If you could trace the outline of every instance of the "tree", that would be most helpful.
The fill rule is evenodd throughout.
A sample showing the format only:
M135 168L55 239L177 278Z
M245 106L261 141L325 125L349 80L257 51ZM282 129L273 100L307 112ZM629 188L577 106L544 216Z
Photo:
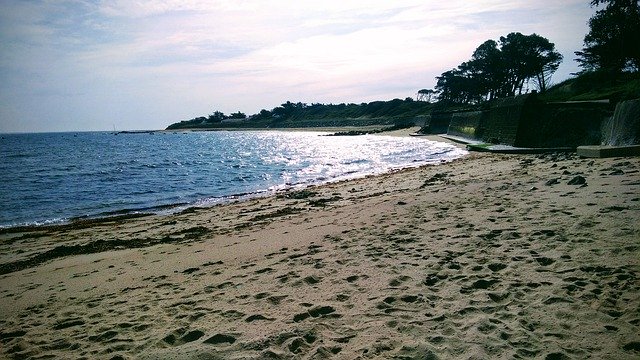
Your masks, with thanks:
M439 99L456 103L476 103L500 97L511 96L522 93L523 86L529 81L534 81L541 91L546 90L551 76L557 69L562 59L562 55L555 50L555 45L545 38L536 34L526 35L519 33L510 33L505 37L501 37L499 43L493 40L487 40L474 51L471 60L462 63L457 68L446 72L437 78L435 89L439 91Z
M272 117L272 113L269 111L265 109L262 109L257 115L258 118L263 119L268 119Z
M278 107L275 108L271 111L274 117L282 120L287 119L292 119L297 114L301 114L301 111L309 106L305 103L298 102L293 104L291 101L286 101L288 102L282 104Z
M425 101L428 103L430 103L433 97L437 92L435 90L429 89L422 89L417 92L417 98L416 96L417 101Z
M238 112L230 114L229 119L245 119L247 118L246 114L243 113L239 111Z
M555 45L547 39L536 34L526 36L520 33L511 33L504 37L500 37L501 49L503 56L504 65L507 70L507 78L506 89L509 95L515 95L516 91L520 94L526 81L533 78L541 92L546 90L546 86L550 77L557 69L562 60L562 55L555 50Z
M497 97L503 96L501 89L506 77L506 75L502 53L498 46L497 42L493 40L487 40L476 49L473 54L471 60L465 65L473 70L468 72L476 75L475 78L478 83L477 88L480 93L487 96L490 99Z
M463 77L462 72L458 69L453 69L442 73L440 77L436 77L437 81L435 88L439 95L439 100L447 102L458 103L467 102L464 93L466 79Z
M218 111L214 111L214 113L210 114L207 119L208 122L215 123L220 122L225 119L228 118L222 112Z
M590 2L592 7L604 5L602 9L596 11L589 21L589 30L584 39L584 48L574 53L578 56L577 60L584 71L603 70L618 73L625 71L640 72L640 8L638 0L594 0Z

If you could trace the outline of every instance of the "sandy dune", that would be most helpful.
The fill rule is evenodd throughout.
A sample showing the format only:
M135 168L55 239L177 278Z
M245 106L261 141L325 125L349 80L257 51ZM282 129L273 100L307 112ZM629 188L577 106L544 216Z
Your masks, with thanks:
M581 159L571 155L497 155L473 154L456 162L313 188L304 191L178 214L0 234L0 358L146 359L361 359L384 358L411 359L494 359L498 358L575 359L638 359L640 355L640 159Z

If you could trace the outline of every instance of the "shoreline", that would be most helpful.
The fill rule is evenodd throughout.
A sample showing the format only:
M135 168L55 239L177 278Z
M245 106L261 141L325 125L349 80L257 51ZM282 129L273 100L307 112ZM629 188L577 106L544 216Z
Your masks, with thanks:
M1 234L0 265L23 260L27 266L0 276L0 335L3 357L144 358L314 358L517 358L635 358L640 352L640 187L638 158L582 159L572 154L506 155L473 153L452 162L312 187L300 191L170 215L95 224L86 228ZM583 184L569 184L577 177L585 178Z
M339 178L315 182L290 184L274 189L261 189L248 193L240 193L199 199L186 203L182 202L173 204L169 203L139 208L125 208L97 214L78 215L73 217L39 220L14 224L0 225L0 234L40 230L67 229L86 227L96 223L110 222L156 215L170 215L183 212L195 208L209 208L238 201L246 201L256 198L274 196L284 192L337 182L347 181L363 177L381 175L377 173L373 173L345 179ZM352 129L347 127L341 128L325 128L311 131L304 128L278 129L261 129L251 130L239 129L230 131L273 131L296 132L300 131L326 133L334 132L339 129ZM369 135L374 136L408 137L413 133L420 129L420 127L413 127ZM421 136L421 140L425 140L449 144L464 150L464 146L437 135ZM151 131L132 131L125 134L146 134ZM429 166L437 164L421 164L419 165L408 165L404 168L411 168L419 166ZM393 172L399 170L391 168L386 172ZM364 129L360 126L359 130Z

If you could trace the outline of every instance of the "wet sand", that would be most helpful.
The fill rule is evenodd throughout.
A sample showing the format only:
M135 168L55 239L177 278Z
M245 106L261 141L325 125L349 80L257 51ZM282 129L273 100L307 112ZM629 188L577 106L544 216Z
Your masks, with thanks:
M572 155L511 155L473 154L451 163L403 171L205 209L194 209L172 216L154 216L0 233L0 358L151 359L370 359L374 358L435 359L535 358L540 359L638 359L640 353L640 159L582 159Z

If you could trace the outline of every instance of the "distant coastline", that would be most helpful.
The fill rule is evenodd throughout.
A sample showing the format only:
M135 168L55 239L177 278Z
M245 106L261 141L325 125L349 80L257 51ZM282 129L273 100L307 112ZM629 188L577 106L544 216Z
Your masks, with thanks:
M373 131L414 126L425 126L430 116L435 113L453 113L486 110L495 104L508 98L502 98L474 104L445 101L432 102L430 97L426 102L419 92L417 98L397 99L358 104L307 104L288 101L270 110L262 110L256 114L247 116L239 112L229 115L225 115L218 111L208 116L202 116L174 123L166 127L166 131L193 130L305 129L314 130L331 128L338 132L349 132L353 135ZM613 80L605 73L584 73L574 78L563 81L536 95L541 102L558 104L564 102L588 102L608 104L612 110L618 102L640 97L640 74L624 74ZM425 128L422 132L438 133Z

